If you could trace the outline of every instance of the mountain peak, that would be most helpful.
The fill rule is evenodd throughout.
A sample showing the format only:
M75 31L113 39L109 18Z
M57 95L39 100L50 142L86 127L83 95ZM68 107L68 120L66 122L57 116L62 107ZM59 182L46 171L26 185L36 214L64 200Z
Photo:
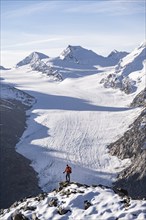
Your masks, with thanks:
M23 60L16 64L16 67L18 67L29 64L38 60L40 60L44 59L49 58L48 56L42 53L34 51L35 52L33 52L28 56L23 59Z
M118 51L114 49L108 56L108 58L112 57L117 58L120 60L121 59L130 53L123 51Z
M62 60L67 59L71 59L76 58L74 56L77 52L81 52L83 49L86 50L80 46L76 46L68 45L66 49L64 50L63 51L60 55L60 57Z
M60 55L60 59L79 64L94 64L98 63L99 59L104 59L103 57L97 54L91 50L86 49L80 46L76 46L68 45L66 49L64 50L63 51Z
M143 63L146 58L146 42L144 42L142 43L129 54L120 61L116 68L116 72L118 72L122 71L122 74L127 75L128 75L132 72L136 71L140 70L139 71L143 69L144 67Z
M43 59L48 58L50 57L42 53L34 51L35 52L32 52L29 56L33 58L33 57L37 56L40 60Z

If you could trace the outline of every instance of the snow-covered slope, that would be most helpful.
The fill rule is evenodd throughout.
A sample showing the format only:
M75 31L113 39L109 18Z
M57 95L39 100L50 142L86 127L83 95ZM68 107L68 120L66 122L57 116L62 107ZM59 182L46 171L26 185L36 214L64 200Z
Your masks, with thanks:
M107 58L107 64L108 62L110 66L114 66L117 65L120 60L129 54L128 52L122 51L120 52L116 50L114 50L107 56L106 60Z
M126 76L133 72L142 70L144 67L144 63L146 59L146 42L143 42L141 45L136 48L128 55L122 59L119 63L116 68L116 73L117 73L121 72L122 74L122 75Z
M70 45L61 53L60 58L60 59L79 64L84 64L88 65L89 64L96 65L94 64L98 65L98 64L102 65L105 61L104 62L104 57L103 57L99 55L98 55L91 50L88 50L80 46L72 46Z
M38 71L50 77L50 80L58 81L62 81L64 79L68 77L74 78L92 74L97 72L98 65L99 66L105 67L110 66L115 66L121 58L122 58L128 54L126 52L122 52L114 51L107 57L105 57L98 55L94 52L92 50L88 50L80 46L73 46L69 45L61 54L59 57L54 58L50 58L46 55L36 52L31 53L31 54L17 64L16 67L19 68L28 65L30 66L32 70Z
M34 63L38 61L39 60L45 59L50 57L48 57L48 56L42 53L38 52L34 52L32 53L21 61L16 64L16 67L24 66L25 65Z
M138 85L141 84L142 84L144 90L145 84L145 73L146 67L145 69L146 61L146 43L142 43L139 47L133 50L132 52L122 59L120 61L117 66L116 66L114 71L113 71L107 76L102 79L101 81L106 89L107 88L111 87L114 88L118 88L128 94L136 91L137 89L139 93L139 88L141 88L142 87Z
M10 208L2 211L0 217L4 220L9 220L10 218L21 219L31 219L38 220L36 219L45 220L84 220L88 219L93 220L105 220L109 219L114 220L114 219L133 220L142 220L146 219L146 201L141 201L131 200L127 197L121 197L115 193L112 189L101 186L90 186L83 185L76 183L72 183L67 186L49 193L41 194L39 196L32 198L22 200L24 201L17 202Z
M70 45L61 53L60 58L60 59L71 62L79 64L90 65L97 65L105 67L106 66L115 66L119 61L121 59L129 53L126 52L119 52L115 50L110 53L108 57L104 57L100 55L97 54L91 50L88 50L80 46L72 46Z
M50 82L46 76L42 76L41 72L32 71L28 71L27 67L22 69L17 68L7 72L3 71L2 76L7 82L17 84L17 88L20 88L36 98L37 102L32 108L28 122L28 127L17 146L17 151L32 161L32 166L38 173L40 186L47 191L54 188L60 181L64 179L62 172L66 164L69 163L73 169L72 180L80 182L90 184L102 183L108 185L114 180L118 172L122 169L125 164L128 165L128 161L121 161L115 157L112 157L108 154L107 145L117 139L128 129L128 127L140 113L142 109L132 109L127 106L131 103L133 96L126 97L127 95L111 89L107 90L99 83L104 75L108 74L109 69L105 72L78 78L66 79L61 82Z
M18 89L14 88L14 87L9 85L2 82L0 83L1 85L0 93L1 92L0 98L2 99L13 100L17 100L21 102L23 104L30 107L31 106L35 103L35 101L34 97L33 97L26 93Z
M16 68L26 69L25 65L26 66L27 64L27 68L31 70L30 71L32 70L40 72L45 75L48 76L49 79L55 81L61 81L63 80L62 76L59 72L59 71L49 65L48 66L45 62L45 58L46 59L50 58L46 55L38 52L34 52L32 53L28 56L18 63L17 62Z

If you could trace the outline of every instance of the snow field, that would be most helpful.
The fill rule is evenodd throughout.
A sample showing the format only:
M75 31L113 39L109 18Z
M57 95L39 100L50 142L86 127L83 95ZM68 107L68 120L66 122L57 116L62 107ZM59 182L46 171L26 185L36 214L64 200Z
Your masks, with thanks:
M60 83L56 82L50 82L48 77L38 72L32 71L27 65L18 69L14 69L2 75L6 80L5 81L14 85L18 88L25 91L29 94L35 97L37 101L33 108L26 113L30 116L27 122L28 126L23 135L20 141L17 145L17 151L32 161L33 168L37 171L39 178L39 184L44 191L49 191L57 186L60 181L64 180L65 177L62 173L67 163L71 164L73 171L71 177L73 181L89 184L97 184L101 183L109 186L115 178L118 172L131 162L129 160L121 161L115 157L111 157L108 153L107 145L119 138L128 128L128 127L140 113L141 109L130 109L128 106L132 100L132 95L128 96L120 91L116 90L103 88L99 83L102 77L112 71L112 68L103 69L105 72L79 78L69 78Z

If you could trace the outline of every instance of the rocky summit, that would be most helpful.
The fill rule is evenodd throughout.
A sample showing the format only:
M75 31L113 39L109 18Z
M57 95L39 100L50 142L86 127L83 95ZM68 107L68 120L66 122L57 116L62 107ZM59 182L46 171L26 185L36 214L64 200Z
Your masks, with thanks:
M60 182L58 188L49 193L42 193L35 197L27 198L20 201L15 202L9 209L1 210L0 217L4 220L10 220L8 219L17 220L42 220L55 219L59 220L64 219L64 220L73 219L79 220L86 219L118 219L116 220L125 219L145 219L146 215L146 201L139 201L138 204L127 195L126 191L118 188L113 190L112 188L107 187L103 185L96 185L90 186L74 182L69 183L65 182Z

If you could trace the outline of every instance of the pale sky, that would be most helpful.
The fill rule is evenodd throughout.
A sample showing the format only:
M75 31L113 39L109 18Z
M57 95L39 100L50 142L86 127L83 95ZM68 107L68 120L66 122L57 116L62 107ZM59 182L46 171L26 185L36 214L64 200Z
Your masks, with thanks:
M146 14L146 0L97 0L91 1L69 0L63 1L36 0L32 1L28 0L1 0L1 65L7 67L11 67L34 51L42 52L51 57L59 56L63 49L65 49L69 44L75 46L79 45L85 48L90 49L100 55L107 56L113 49L130 52L145 40L146 36L145 20Z

